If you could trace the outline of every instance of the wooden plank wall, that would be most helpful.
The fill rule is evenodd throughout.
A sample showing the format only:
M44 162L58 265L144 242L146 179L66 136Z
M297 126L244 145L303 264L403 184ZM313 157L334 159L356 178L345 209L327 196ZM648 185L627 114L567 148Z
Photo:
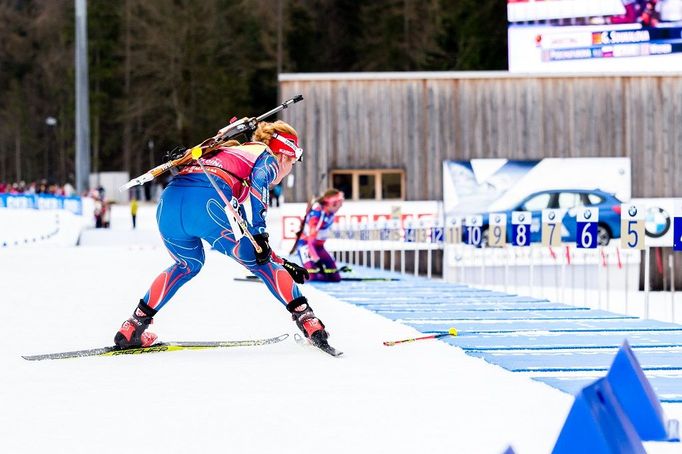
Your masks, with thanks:
M462 160L480 158L537 159L545 157L590 157L599 156L630 157L632 164L632 197L680 197L682 180L682 75L658 76L511 76L507 73L488 73L481 77L435 76L416 72L414 78L351 77L304 79L299 75L280 78L282 99L303 93L305 101L284 111L282 117L299 131L305 151L305 161L294 169L296 185L285 192L287 200L304 201L330 184L324 176L334 169L367 168L400 168L406 171L406 195L408 200L442 199L442 161L446 159Z

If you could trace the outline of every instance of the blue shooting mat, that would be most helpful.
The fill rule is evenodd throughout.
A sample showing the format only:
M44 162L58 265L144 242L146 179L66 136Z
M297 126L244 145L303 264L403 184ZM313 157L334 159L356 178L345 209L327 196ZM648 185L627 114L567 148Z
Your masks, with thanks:
M397 281L345 281L337 284L313 283L319 289L342 300L415 328L423 333L446 332L453 326L458 330L458 336L440 338L444 342L461 348L468 354L545 383L565 392L574 394L591 382L605 375L623 341L627 339L657 395L664 402L682 402L682 325L651 320L643 320L636 317L552 302L544 299L487 290L400 274L355 267L362 275L401 279Z
M448 318L444 317L439 313L434 313L427 319L420 317L411 318L412 313L408 313L398 321L411 323L415 327L421 331L424 324L441 323L451 326L456 326L461 335L465 335L489 333L498 333L534 330L565 331L569 332L578 331L616 331L649 330L658 331L682 331L682 325L652 320L645 320L630 316L619 316L615 318L578 318L550 320L541 319L523 320L493 320L487 319L483 320L465 321L453 319L450 324ZM594 311L584 313L594 315ZM610 314L605 311L601 314Z
M632 348L644 347L661 348L682 347L682 332L641 331L621 332L616 331L594 332L555 332L539 331L533 331L498 334L485 334L444 338L447 343L460 347L466 351L511 350L542 350L551 349L555 350L580 349L596 349L619 348L627 338ZM434 329L446 330L445 325L433 325L427 331Z
M503 367L514 372L589 372L608 371L618 349L613 347L606 349L560 350L525 351L469 351L470 355L482 358L489 362ZM682 371L682 348L640 348L633 350L643 370L674 371Z
M374 311L388 318L408 324L423 332L431 328L424 328L418 320L443 320L452 322L449 326L456 326L461 321L479 321L483 319L491 321L496 321L563 320L567 319L584 320L607 319L625 319L634 317L581 308L538 310L494 310L490 311L454 310L438 312L432 311L414 311L410 312L402 311ZM403 319L409 317L409 321Z
M442 313L455 313L459 311L479 311L483 312L500 311L506 311L510 312L519 311L562 311L589 310L589 307L577 307L547 302L528 303L508 302L473 301L466 303L421 303L418 305L405 305L401 304L383 305L379 305L365 302L359 303L352 300L347 301L382 314L389 313L391 318L415 318L420 319L429 318L430 315L442 315Z

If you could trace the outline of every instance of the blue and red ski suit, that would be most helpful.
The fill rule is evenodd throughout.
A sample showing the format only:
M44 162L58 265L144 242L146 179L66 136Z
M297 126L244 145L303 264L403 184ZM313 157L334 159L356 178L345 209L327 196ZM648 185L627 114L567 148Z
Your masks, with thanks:
M282 261L273 252L271 261L262 265L257 265L254 247L245 235L236 241L220 197L198 165L190 165L183 168L171 181L162 194L157 210L157 223L164 243L175 263L157 277L143 299L149 307L158 311L168 302L179 288L195 276L202 268L205 259L202 238L214 249L231 257L262 279L274 296L284 305L301 296L301 292L290 275L281 265ZM223 191L228 200L235 196L240 203L239 212L247 222L251 235L265 233L269 190L279 171L278 161L263 143L249 143L240 146L220 148L216 153L202 160L207 171L213 175L213 179Z
M296 249L302 264L309 270L311 280L321 281L338 282L342 279L337 269L337 265L334 259L324 247L324 244L329 235L330 228L333 226L335 213L327 213L319 202L315 202L306 216L304 222L304 226L299 239L296 245Z

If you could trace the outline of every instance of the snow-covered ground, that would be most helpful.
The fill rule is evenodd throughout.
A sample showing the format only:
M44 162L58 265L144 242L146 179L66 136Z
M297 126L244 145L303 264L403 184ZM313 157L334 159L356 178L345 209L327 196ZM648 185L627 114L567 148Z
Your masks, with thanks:
M86 232L81 238L81 247L33 247L0 249L0 300L4 319L0 333L0 453L109 453L132 452L157 453L338 453L359 452L424 453L438 451L462 453L500 453L511 444L518 454L550 453L574 398L553 388L464 354L460 349L432 340L385 348L381 341L416 336L417 331L305 286L304 292L332 335L329 342L345 352L342 358L332 358L310 347L299 346L291 338L277 345L224 350L177 352L128 357L107 357L35 362L24 361L20 355L79 349L109 345L121 322L128 317L154 277L171 262L154 233L152 210L141 210L139 229L132 233L124 206L112 213L112 229ZM297 331L284 308L268 294L265 286L232 280L246 274L235 262L209 251L203 272L179 291L174 299L158 314L152 327L162 340L223 340L267 337ZM680 444L647 443L648 451L654 453L680 452ZM682 418L682 405L664 405L669 417Z

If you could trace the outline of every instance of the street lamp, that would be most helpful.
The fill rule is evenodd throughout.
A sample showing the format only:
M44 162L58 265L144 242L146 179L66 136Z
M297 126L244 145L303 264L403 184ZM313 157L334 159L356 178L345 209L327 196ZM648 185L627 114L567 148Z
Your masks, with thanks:
M53 164L52 159L55 134L55 128L57 124L57 118L50 116L45 118L45 123L49 129L48 134L48 144L44 161L44 165L45 169L44 174L44 178L48 179L48 182L52 183L53 169Z

